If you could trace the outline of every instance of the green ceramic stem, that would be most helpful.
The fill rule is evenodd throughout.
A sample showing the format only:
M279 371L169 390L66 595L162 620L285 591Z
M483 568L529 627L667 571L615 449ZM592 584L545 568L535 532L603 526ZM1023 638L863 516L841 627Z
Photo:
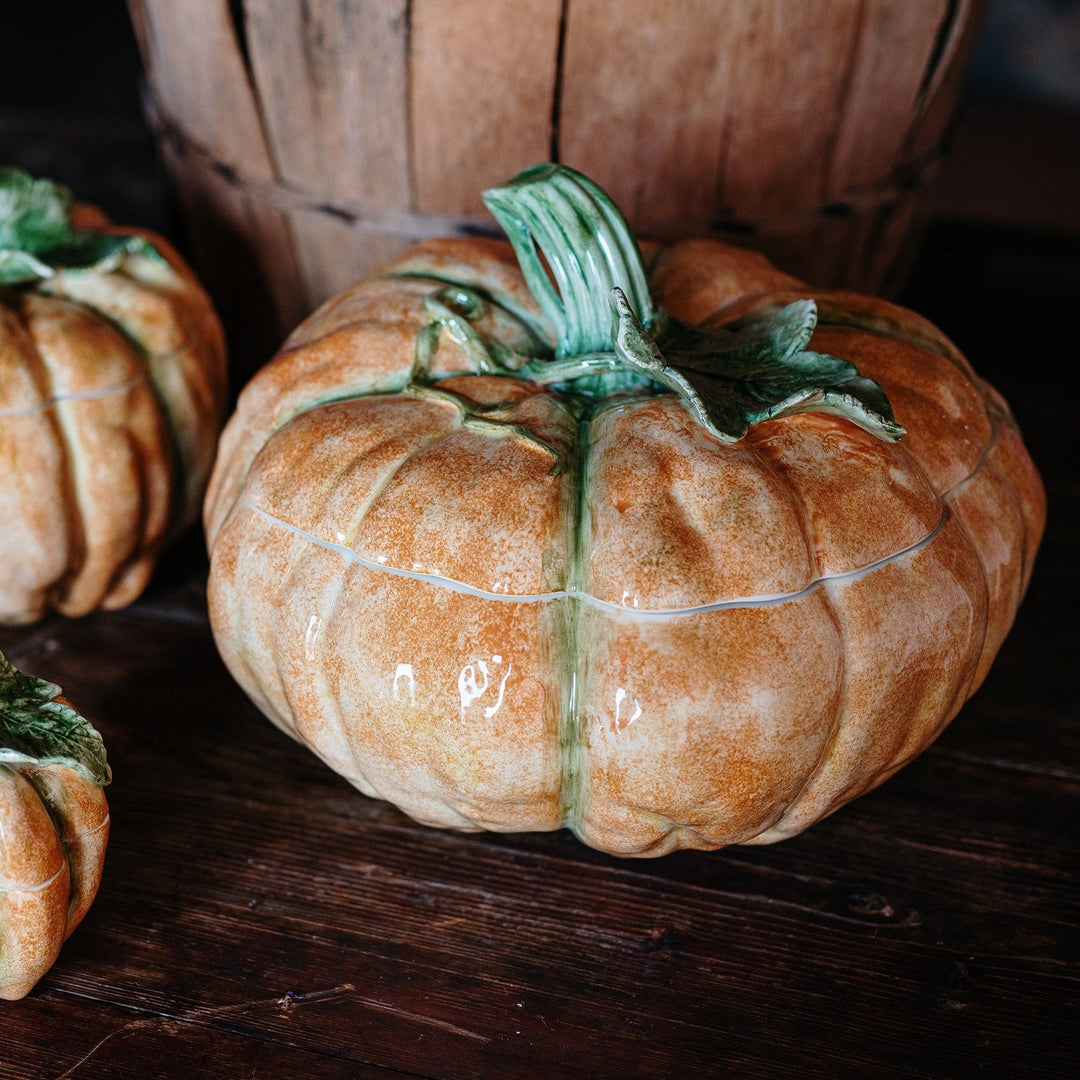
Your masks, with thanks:
M664 389L676 394L712 436L724 442L739 441L753 424L806 410L839 414L882 438L893 440L902 435L883 387L861 376L849 361L808 349L817 321L817 305L810 299L759 312L729 327L705 328L686 325L653 305L641 255L627 222L605 192L585 176L563 166L546 164L530 167L505 186L485 191L483 199L512 242L526 283L556 333L555 358L530 358L514 372L584 401ZM441 325L458 332L464 347L475 345L447 312L438 312ZM484 368L486 352L476 347L475 371L498 369L498 362Z
M527 284L557 333L556 360L613 351L615 323L609 300L613 287L620 287L641 322L648 326L655 314L642 258L629 224L603 189L581 174L562 165L542 164L526 170L503 187L487 190L482 198L512 242Z

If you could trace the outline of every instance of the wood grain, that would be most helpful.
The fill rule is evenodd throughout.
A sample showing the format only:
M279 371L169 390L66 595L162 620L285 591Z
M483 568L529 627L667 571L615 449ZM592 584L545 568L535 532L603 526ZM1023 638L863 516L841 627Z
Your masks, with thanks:
M652 238L716 233L759 249L804 279L877 291L900 282L920 233L926 201L926 165L940 153L953 121L960 86L988 0L836 0L806 5L783 0L619 0L453 0L190 0L128 0L146 67L163 156L190 228L198 264L239 343L240 371L250 373L310 309L397 253L426 228L424 215L447 214L473 228L485 219L481 191L551 157L583 170L609 189L637 229ZM373 223L366 214L404 214Z
M105 731L118 780L111 791L115 826L105 882L96 906L42 986L63 1001L99 1000L153 1021L113 1037L112 1052L148 1057L162 1038L218 1046L192 1027L220 1030L226 1050L240 1037L290 1046L315 1076L338 1075L318 1054L429 1076L432 1062L454 1062L452 1075L534 1076L539 1053L557 1076L604 1075L605 1069L643 1076L711 1076L716 1060L728 1060L746 1075L855 1075L859 1062L875 1060L880 1077L965 1075L965 1061L1019 1057L1030 1038L1042 1040L1041 1075L1053 1075L1068 994L1076 979L1064 962L1076 938L1075 882L1041 822L1066 819L1075 805L1076 783L1023 764L986 800L987 766L947 756L952 741L970 755L979 742L978 717L962 717L934 752L805 836L776 847L626 863L593 853L566 836L463 836L423 829L387 806L361 797L260 719L219 665L204 623L189 615L169 621L138 605L124 615L41 627L10 651L75 692ZM798 1015L795 1025L763 1026L774 1000ZM806 1031L832 1049L826 1063L807 1053ZM908 1046L917 1027L923 1048Z
M163 155L187 218L200 226L193 230L196 259L214 298L229 312L238 312L251 341L245 343L252 355L274 347L305 311L287 219L279 210L256 201L229 179L228 170L263 182L276 177L228 4L219 0L192 0L179 5L159 0L129 0L149 81L161 109L192 132L226 170L216 169L172 140L162 139Z
M217 659L206 621L203 542L192 532L167 554L147 595L126 611L0 632L0 647L17 664L59 682L103 730L116 779L109 790L113 829L100 895L53 969L25 1000L0 1006L0 1080L274 1078L480 1077L817 1078L1072 1078L1078 1054L1078 807L1080 756L1076 668L1080 511L1073 429L1060 421L1060 401L1077 392L1072 353L1080 251L1074 237L1048 238L938 225L905 299L937 322L1009 398L1047 482L1051 513L1029 595L986 683L934 746L882 786L800 836L774 846L623 862L586 849L567 834L467 835L424 829L385 804L364 798L259 716Z
M700 228L731 206L722 189L730 129L738 123L738 102L730 99L736 79L735 55L749 32L751 5L714 5L695 0L634 0L614 5L598 0L572 0L567 10L558 147L561 160L593 177L611 194L634 225L648 234L669 231L680 222Z
M22 1005L18 1015L4 1020L4 1044L0 1051L0 1080L24 1080L28 1076L47 1076L55 1080L168 1080L182 1075L185 1080L221 1080L225 1077L271 1076L276 1080L382 1080L399 1074L381 1068L297 1049L281 1042L249 1038L226 1030L231 1013L279 1010L286 1013L325 1005L326 997L303 1000L286 996L279 1000L244 1002L238 1007L204 1015L181 1016L153 1015L51 990ZM56 1023L64 1024L64 1050L57 1050Z
M402 133L408 131L408 5L405 0L382 0L376 3L344 4L337 0L248 0L245 4L253 78L264 116L271 153L281 178L331 205L345 202L376 210L408 210L412 208L409 147ZM359 277L404 249L410 238L360 232L348 221L323 212L297 214L293 234L304 286L304 303L309 310L326 300L345 282Z
M483 213L480 191L505 181L527 166L549 159L551 143L552 107L555 91L562 0L515 0L511 11L503 0L412 0L410 65L411 133L417 208L428 212Z
M935 0L929 3L897 5L885 0L863 0L855 39L852 46L846 89L837 113L833 148L821 195L827 198L842 196L847 190L873 184L901 165L909 128L928 74L928 58L934 57L936 40L950 7L950 0Z

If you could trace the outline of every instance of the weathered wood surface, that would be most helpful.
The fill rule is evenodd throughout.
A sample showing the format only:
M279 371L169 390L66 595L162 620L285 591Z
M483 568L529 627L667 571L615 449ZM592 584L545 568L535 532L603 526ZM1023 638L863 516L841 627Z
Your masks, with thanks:
M1072 1077L1080 1050L1076 823L1080 788L1075 553L1080 543L1074 431L1061 412L1076 390L1071 314L1080 298L1076 241L1039 241L970 229L938 230L917 269L909 299L949 331L1011 401L1048 483L1051 522L1027 601L988 681L935 746L882 787L805 833L776 846L624 862L587 850L568 835L461 835L424 829L383 803L365 799L263 720L223 670L206 625L202 544L193 534L168 556L147 596L128 611L0 633L0 647L23 666L53 678L94 718L106 737L116 778L109 793L114 825L101 893L53 969L25 1001L0 1005L0 1078L273 1078L650 1077Z
M254 182L272 182L277 175L248 76L245 57L228 4L217 0L187 0L183 3L129 5L149 81L153 85L160 107L185 118L196 130L213 160L194 154L174 137L159 140L160 151L186 218L191 224L192 255L217 304L227 311L242 308L252 313L244 324L245 346L254 354L272 352L282 337L282 326L294 324L310 310L302 291L288 220L281 211L252 197L231 177L238 172ZM196 227L198 222L213 222L210 228Z
M432 229L432 215L447 215L463 229L491 227L479 194L540 160L557 160L584 171L611 192L639 233L654 238L712 234L759 248L801 278L875 291L896 286L917 240L928 186L953 116L963 73L990 0L819 0L811 5L775 0L419 0L128 0L146 67L150 109L166 166L185 212L200 270L241 340L248 374L304 314Z

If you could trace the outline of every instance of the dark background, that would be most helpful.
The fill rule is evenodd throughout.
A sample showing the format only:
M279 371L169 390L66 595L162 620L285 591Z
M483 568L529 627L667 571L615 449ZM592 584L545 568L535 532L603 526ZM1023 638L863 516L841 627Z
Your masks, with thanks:
M142 120L138 88L141 64L124 0L97 0L93 3L64 1L7 5L0 43L0 161L68 182L81 196L136 224L178 232L156 168L152 140ZM1001 225L1049 239L1080 235L1080 2L1076 0L995 0L975 58L951 160L937 188L937 222Z
M138 86L142 66L124 0L6 4L0 47L0 160L52 175L76 186L84 197L110 206L118 200L133 224L162 225L161 191L155 187L152 142L141 117ZM1050 233L1080 232L1080 0L995 0L972 67L952 164L938 188L939 216L949 221L992 220Z
M218 663L205 618L203 544L197 528L167 554L147 595L127 610L0 633L0 646L15 660L60 682L105 730L117 780L109 792L115 820L102 893L54 968L24 1002L0 1007L0 1078L303 1078L595 1076L828 1078L1075 1077L1078 1062L1076 821L1080 771L1078 431L1080 272L1080 1L997 0L979 48L953 150L936 192L935 212L901 300L938 323L1011 402L1048 489L1049 525L1027 600L987 682L936 744L884 786L785 844L625 864L589 851L565 834L473 837L422 829L385 804L365 799L267 725ZM156 228L184 243L138 103L139 58L123 0L5 4L0 42L0 162L64 181L120 221Z

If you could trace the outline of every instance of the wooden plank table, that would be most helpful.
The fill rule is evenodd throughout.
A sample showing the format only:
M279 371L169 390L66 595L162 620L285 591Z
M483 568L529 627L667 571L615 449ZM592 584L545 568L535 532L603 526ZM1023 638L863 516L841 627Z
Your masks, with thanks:
M1080 240L941 224L933 229L905 299L943 326L1012 403L1048 484L1051 519L1028 599L988 681L935 746L885 785L799 837L775 846L624 862L587 850L569 835L461 835L422 828L386 804L366 799L269 725L232 682L216 655L205 616L202 538L193 532L168 554L148 594L127 611L0 632L0 646L17 664L58 682L104 732L114 770L112 839L98 901L41 984L21 1003L0 1003L0 1080L201 1078L552 1077L1073 1077L1077 1066L1077 797L1080 790L1077 589L1076 312L1080 307Z
M1028 599L988 681L935 746L884 786L797 838L772 846L624 862L589 851L568 835L457 835L420 827L386 804L366 799L269 725L236 687L217 658L205 616L202 540L193 533L168 555L148 595L127 611L0 632L0 646L17 663L57 681L101 727L113 761L113 833L100 897L50 973L22 1003L0 1003L0 1078L439 1077L855 1077L1072 1076L1076 1064L1077 816L1080 746L1077 719L1077 490L1066 379L1076 351L1068 300L1080 300L1078 246L956 228L935 231L910 290L1010 397L1048 483L1051 521Z

